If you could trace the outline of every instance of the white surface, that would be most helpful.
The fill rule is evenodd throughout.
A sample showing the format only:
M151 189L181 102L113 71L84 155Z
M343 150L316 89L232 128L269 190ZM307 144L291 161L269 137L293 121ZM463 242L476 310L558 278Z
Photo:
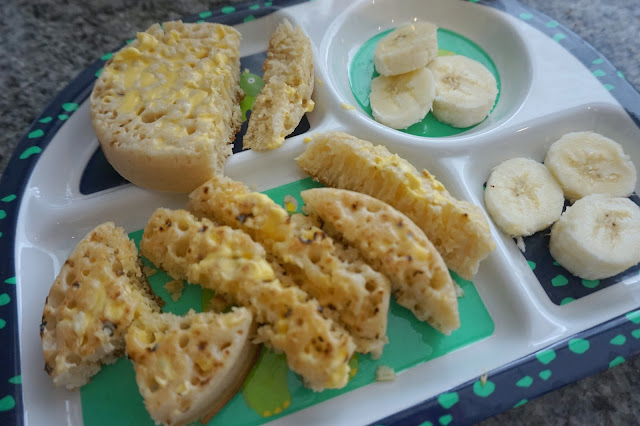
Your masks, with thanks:
M377 0L359 1L337 16L344 3L337 0L306 3L239 27L243 35L243 55L265 49L266 36L283 16L302 26L312 39L316 50L316 77L325 83L315 85L316 110L308 115L311 126L309 134L329 130L343 130L373 142L384 144L419 168L429 169L457 197L482 205L482 185L493 166L510 157L526 155L541 161L548 146L566 131L595 130L621 143L636 165L640 165L640 131L592 74L555 41L521 22L492 9L460 1L439 0L394 2ZM184 207L187 195L171 195L147 191L128 185L85 196L78 192L80 173L98 144L89 122L87 101L68 120L43 153L27 186L18 218L15 249L23 387L27 424L82 424L79 393L54 388L44 371L38 329L45 297L61 265L81 237L98 224L111 219L131 232L142 228L155 207ZM504 364L541 349L554 342L637 307L640 300L639 277L561 307L551 303L513 241L491 226L498 248L482 265L474 282L494 322L496 330L491 337L411 369L390 383L375 383L277 420L273 424L360 424L372 422L427 399ZM494 112L488 121L461 135L438 139L414 137L379 125L360 110L348 111L340 107L342 101L356 106L348 84L348 63L361 44L378 32L412 18L426 19L473 39L489 53L500 71L504 90ZM266 153L245 152L232 156L227 165L227 174L263 190L305 177L292 159L304 150L304 135L289 139L280 149Z

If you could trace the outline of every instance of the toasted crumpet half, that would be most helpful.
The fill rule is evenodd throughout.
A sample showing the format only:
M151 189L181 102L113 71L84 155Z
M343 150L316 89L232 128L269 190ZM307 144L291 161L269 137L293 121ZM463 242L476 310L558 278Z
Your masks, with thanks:
M90 115L92 124L106 158L119 173L134 184L150 189L175 192L189 192L215 174L222 174L227 157L232 153L231 144L241 124L241 113L239 102L241 91L239 84L240 70L239 51L241 36L237 30L226 25L207 23L186 24L178 21L154 25L144 32L138 33L137 38L119 51L106 63L95 85L90 98Z

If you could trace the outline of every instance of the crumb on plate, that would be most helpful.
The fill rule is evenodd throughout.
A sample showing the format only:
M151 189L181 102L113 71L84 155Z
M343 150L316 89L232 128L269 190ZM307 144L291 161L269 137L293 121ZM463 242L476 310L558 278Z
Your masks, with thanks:
M184 287L183 280L172 280L165 284L164 287L170 295L173 301L176 302L181 298Z
M383 365L381 365L377 367L376 374L376 381L380 382L384 382L393 381L396 379L396 375L394 369L390 367Z

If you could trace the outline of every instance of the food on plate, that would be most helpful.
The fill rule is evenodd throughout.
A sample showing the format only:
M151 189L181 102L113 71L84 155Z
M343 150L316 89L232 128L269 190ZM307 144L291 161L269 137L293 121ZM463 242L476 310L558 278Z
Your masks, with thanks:
M178 192L189 192L215 174L222 174L227 156L232 153L231 144L241 123L239 75L240 71L239 51L241 36L237 30L225 25L208 23L188 24L176 21L155 24L144 32L138 33L137 39L118 51L105 65L90 96L90 114L92 124L106 158L121 175L136 185L155 190Z
M388 366L384 365L377 366L375 377L377 382L387 382L396 380L396 375L394 369Z
M362 255L373 267L387 275L391 279L393 293L399 304L412 311L419 320L425 321L444 334L449 334L460 326L457 298L454 283L441 256L424 234L409 218L386 203L367 195L351 191L331 188L317 188L300 192L309 213L317 214L325 224L330 235L337 235L359 250Z
M560 218L553 226L551 230L549 250L552 256L557 262L574 275L587 280L594 280L608 278L624 271L640 262L640 207L628 198L614 197L598 194L592 194L578 200L564 212Z
M252 343L250 338L253 334L254 322L252 313L247 308L234 308L230 313L197 313L192 310L182 317L168 313L149 313L141 315L131 326L126 335L126 352L134 367L137 383L146 408L154 421L166 425L185 425L216 413L236 393L255 362L259 346Z
M63 265L50 290L44 307L40 329L45 368L55 385L73 389L83 386L99 371L102 365L112 363L125 352L125 333L133 320L144 313L159 312L162 302L153 293L142 272L137 249L124 230L107 221L91 230L78 244Z
M297 159L298 165L315 179L328 186L361 192L382 200L408 216L425 234L441 255L448 267L465 279L471 279L477 271L480 263L495 247L487 220L480 208L474 204L456 199L427 171L418 172L413 165L400 157L392 154L383 146L375 146L371 143L341 132L331 132L322 134L316 134L303 153Z
M437 26L429 22L412 22L400 26L388 34L377 43L374 52L374 62L377 72L385 77L407 73L424 67L438 55Z
M335 241L318 228L310 218L301 214L291 216L280 206L264 194L250 191L244 184L225 177L215 177L190 193L189 209L199 216L204 216L218 223L242 230L263 246L274 257L286 276L311 296L317 299L325 314L344 326L352 336L359 352L372 353L372 357L379 357L387 340L387 318L391 288L388 278L371 268L357 253L344 248L339 242Z
M562 189L548 169L542 164L534 160L525 158L514 158L503 162L493 169L488 179L484 193L485 204L487 211L498 228L505 233L513 237L527 236L547 228L560 218L564 204L564 197Z
M603 194L615 197L627 197L634 191L637 178L636 169L629 156L625 154L621 145L614 141L595 132L586 131L568 133L552 144L547 153L544 163L563 188L565 197L572 202L576 200L591 194Z
M259 325L255 342L263 342L280 352L285 353L290 369L301 376L306 386L315 391L320 391L327 388L343 388L347 383L350 369L349 362L355 348L353 340L340 326L322 315L323 310L316 300L294 285L286 287L277 279L273 269L267 260L264 248L243 232L226 226L219 226L205 218L199 220L187 211L158 209L146 225L140 245L142 253L156 265L162 268L175 279L184 279L215 291L237 304L251 309Z
M423 67L401 75L385 76L379 76L373 79L371 83L370 103L373 115L376 121L394 129L404 129L422 120L431 110L436 93L433 75L429 69Z
M435 85L435 98L433 102L433 114L436 119L441 122L457 128L466 128L479 123L486 118L494 106L498 92L496 79L490 71L481 63L461 55L440 56L430 62L427 67L433 74Z
M290 22L285 19L276 29L271 37L267 54L267 58L263 66L265 84L260 93L256 98L249 121L247 131L243 138L243 147L258 150L275 149L282 145L286 136L293 132L306 112L311 112L315 106L311 97L314 86L313 54L310 40L300 27L293 27Z
M184 284L182 280L174 280L167 282L164 286L165 290L168 292L172 300L176 302L181 299L184 288Z

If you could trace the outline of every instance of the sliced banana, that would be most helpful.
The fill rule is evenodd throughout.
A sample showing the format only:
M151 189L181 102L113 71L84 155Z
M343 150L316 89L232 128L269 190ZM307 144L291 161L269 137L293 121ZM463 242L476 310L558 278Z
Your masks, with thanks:
M563 188L565 196L569 200L574 201L591 194L604 194L615 197L627 197L634 191L637 178L636 169L629 156L625 154L621 145L614 141L595 132L573 132L565 135L552 145L549 149L545 160L545 164Z
M466 128L479 123L486 118L494 106L498 92L496 80L492 73L481 63L461 55L441 56L432 60L427 66L432 72L435 80L436 96L433 105L433 114L437 120L457 128Z
M494 168L488 180L484 194L485 204L487 210L497 227L505 233L515 237L522 236L529 236L550 226L561 216L564 203L564 198L562 190L549 171L544 165L531 159L523 158L514 158L504 162Z
M589 280L604 279L618 274L640 262L640 207L628 198L616 197L594 194L582 198L569 207L552 228L550 238L550 252L554 259L575 276Z
M400 26L379 41L374 51L374 64L379 74L386 76L397 75L409 72L423 67L438 55L437 26L428 22L416 22Z
M431 109L435 95L435 88L433 74L425 67L398 76L379 76L372 80L371 84L370 103L375 120L394 129L403 129L423 119Z

